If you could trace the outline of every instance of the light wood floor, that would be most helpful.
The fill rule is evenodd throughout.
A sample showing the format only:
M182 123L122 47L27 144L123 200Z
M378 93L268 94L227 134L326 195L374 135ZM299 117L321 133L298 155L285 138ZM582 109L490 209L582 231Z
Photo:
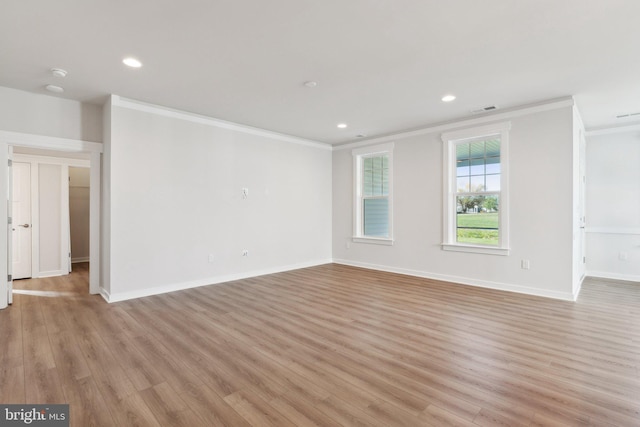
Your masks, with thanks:
M322 426L530 426L547 425L640 426L640 284L588 279L577 303L518 295L336 265L328 265L112 304L87 294L87 265L69 277L18 281L15 288L62 292L58 297L16 293L13 306L0 312L0 403L70 403L72 426Z

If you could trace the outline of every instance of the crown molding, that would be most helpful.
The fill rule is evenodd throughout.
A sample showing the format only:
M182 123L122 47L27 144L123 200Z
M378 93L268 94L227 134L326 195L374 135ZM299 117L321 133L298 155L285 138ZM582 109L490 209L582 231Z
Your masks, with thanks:
M161 106L121 97L117 95L111 95L111 105L114 107L120 107L162 116L220 128L244 133L296 144L327 150L333 149L329 144L297 137L263 129L240 124L213 118L206 116Z
M419 129L355 142L336 146L332 146L334 151L348 149L386 142L394 141L420 135L450 131L493 122L502 121L521 116L547 111L568 107L572 107L576 104L572 96L557 99L535 104L518 107L508 110L495 112L479 117L464 119L452 122L448 122Z
M589 137L596 136L606 135L619 133L623 133L636 131L640 131L640 123L631 124L622 126L609 127L603 128L589 129L585 131L585 136Z

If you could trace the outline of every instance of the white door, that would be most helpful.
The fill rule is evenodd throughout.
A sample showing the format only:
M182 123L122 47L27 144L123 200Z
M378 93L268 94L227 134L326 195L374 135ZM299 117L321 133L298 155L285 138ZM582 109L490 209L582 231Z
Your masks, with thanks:
M17 279L32 277L32 246L31 199L31 169L29 163L13 162L12 167L13 171L12 176L13 180L12 187L12 278Z

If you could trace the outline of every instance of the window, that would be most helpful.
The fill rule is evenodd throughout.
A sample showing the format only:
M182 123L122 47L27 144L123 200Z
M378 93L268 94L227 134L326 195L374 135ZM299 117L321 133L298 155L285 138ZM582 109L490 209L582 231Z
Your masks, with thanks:
M353 150L355 178L354 235L353 241L357 242L386 244L390 245L393 241L392 226L392 178L393 144L385 144L376 146Z
M445 189L444 236L443 249L504 255L508 254L508 219L507 180L508 170L507 163L509 122L496 125L443 134L445 158Z

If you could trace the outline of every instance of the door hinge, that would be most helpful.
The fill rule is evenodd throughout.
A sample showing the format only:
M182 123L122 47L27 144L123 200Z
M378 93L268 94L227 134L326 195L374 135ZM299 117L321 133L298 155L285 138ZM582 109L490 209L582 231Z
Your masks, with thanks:
M12 276L10 273L7 277L7 281L10 282L12 281Z
M11 225L12 223L12 217L8 217L8 224Z
M12 165L12 160L10 159L8 159L8 166L11 167Z
M586 263L586 257L583 257L583 263Z

